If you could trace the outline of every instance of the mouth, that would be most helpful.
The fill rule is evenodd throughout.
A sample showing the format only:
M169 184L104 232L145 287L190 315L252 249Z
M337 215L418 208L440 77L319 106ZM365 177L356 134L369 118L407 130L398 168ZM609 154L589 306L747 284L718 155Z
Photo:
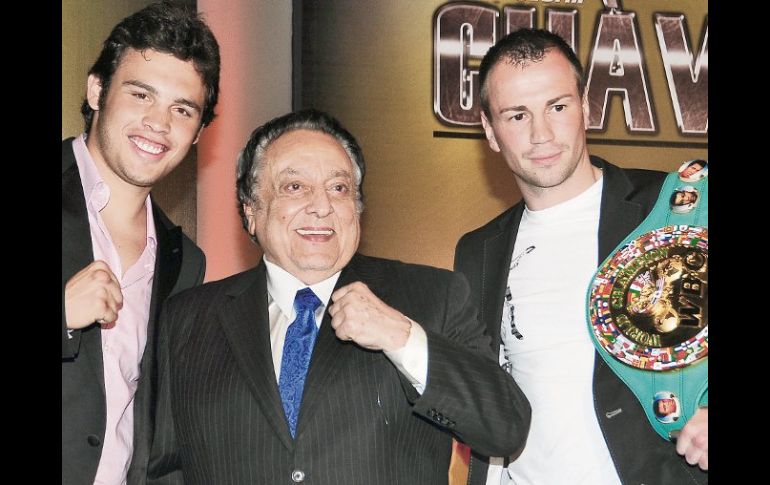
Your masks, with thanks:
M139 150L150 155L155 156L159 155L169 150L169 148L165 145L158 143L153 142L145 138L138 136L130 136L129 139Z
M326 241L330 239L334 234L334 229L326 228L303 228L294 230L303 238L313 241Z
M551 163L557 161L561 154L561 152L550 154L542 154L532 155L528 157L531 161L537 164L546 164Z

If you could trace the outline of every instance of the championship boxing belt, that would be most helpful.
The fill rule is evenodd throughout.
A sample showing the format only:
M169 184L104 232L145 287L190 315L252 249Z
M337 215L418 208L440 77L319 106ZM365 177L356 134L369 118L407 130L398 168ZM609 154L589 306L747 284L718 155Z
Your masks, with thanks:
M588 289L587 301L589 334L601 357L638 398L653 428L665 439L672 439L695 412L708 403L708 184L706 161L694 160L684 163L680 171L667 175L653 210L643 222L623 240L598 269ZM701 167L698 180L693 181L692 171L682 171L697 161Z

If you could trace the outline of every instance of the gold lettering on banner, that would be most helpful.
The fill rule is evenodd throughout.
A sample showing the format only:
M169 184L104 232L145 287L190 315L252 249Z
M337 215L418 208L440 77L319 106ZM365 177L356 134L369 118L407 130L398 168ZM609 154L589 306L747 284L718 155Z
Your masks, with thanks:
M655 13L655 26L675 116L679 131L688 134L708 134L708 25L706 22L701 39L701 49L695 60L687 40L689 36L685 15L656 14Z
M646 57L639 21L647 21L648 16L624 10L620 2L607 0L596 16L593 41L587 56L581 56L578 34L581 19L575 7L590 8L589 4L580 1L528 0L526 5L522 2L502 6L502 10L495 4L480 2L449 2L439 7L434 16L433 55L433 112L443 125L459 127L480 127L479 85L478 72L480 62L487 50L503 36L520 28L542 27L562 37L584 61L587 75L586 91L589 102L589 131L607 131L608 116L613 100L621 102L626 130L632 135L657 133L656 110L646 63L656 61ZM652 17L657 39L646 41L648 46L657 42L659 48L649 52L659 52L664 69L671 109L675 119L678 135L708 136L708 19L706 14L699 44L690 41L686 18L683 14L652 12ZM539 19L535 3L550 5L543 8L543 18ZM582 22L593 17L584 13Z
M606 129L606 115L612 94L621 96L623 105L626 125L629 131L650 132L655 131L651 98L635 13L629 12L613 12L601 14L595 37L595 42L588 65L587 95L589 104L589 116L588 129L601 130Z

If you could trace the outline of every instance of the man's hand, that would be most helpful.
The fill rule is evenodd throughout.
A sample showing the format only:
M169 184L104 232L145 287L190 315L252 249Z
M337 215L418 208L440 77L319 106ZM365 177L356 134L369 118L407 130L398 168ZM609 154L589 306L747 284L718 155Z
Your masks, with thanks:
M118 280L105 262L98 260L93 262L72 277L65 285L65 315L68 329L81 329L97 321L104 328L111 328L118 317L118 312L123 306L123 297Z
M411 328L411 322L401 313L387 305L374 295L364 283L356 282L339 289L330 296L334 303L327 309L332 317L331 323L338 338L342 340L350 340L362 347L372 350L380 350L389 351L399 349L407 343Z
M687 462L692 465L697 464L704 471L708 471L708 407L703 408L699 408L693 416L682 429L676 443L676 449L677 453L684 456Z

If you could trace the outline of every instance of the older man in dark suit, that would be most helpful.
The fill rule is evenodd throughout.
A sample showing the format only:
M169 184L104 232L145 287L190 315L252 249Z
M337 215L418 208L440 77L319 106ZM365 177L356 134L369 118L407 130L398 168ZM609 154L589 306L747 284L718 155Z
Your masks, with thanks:
M266 484L291 483L342 484L447 484L452 436L484 452L510 454L521 447L526 437L530 413L528 402L511 378L497 366L488 338L477 321L465 278L444 270L357 254L362 206L363 155L354 138L330 116L309 109L277 118L254 131L238 162L238 194L245 228L264 249L264 260L252 270L179 294L164 311L164 334L160 341L160 405L149 475L160 484L178 478L189 484Z

